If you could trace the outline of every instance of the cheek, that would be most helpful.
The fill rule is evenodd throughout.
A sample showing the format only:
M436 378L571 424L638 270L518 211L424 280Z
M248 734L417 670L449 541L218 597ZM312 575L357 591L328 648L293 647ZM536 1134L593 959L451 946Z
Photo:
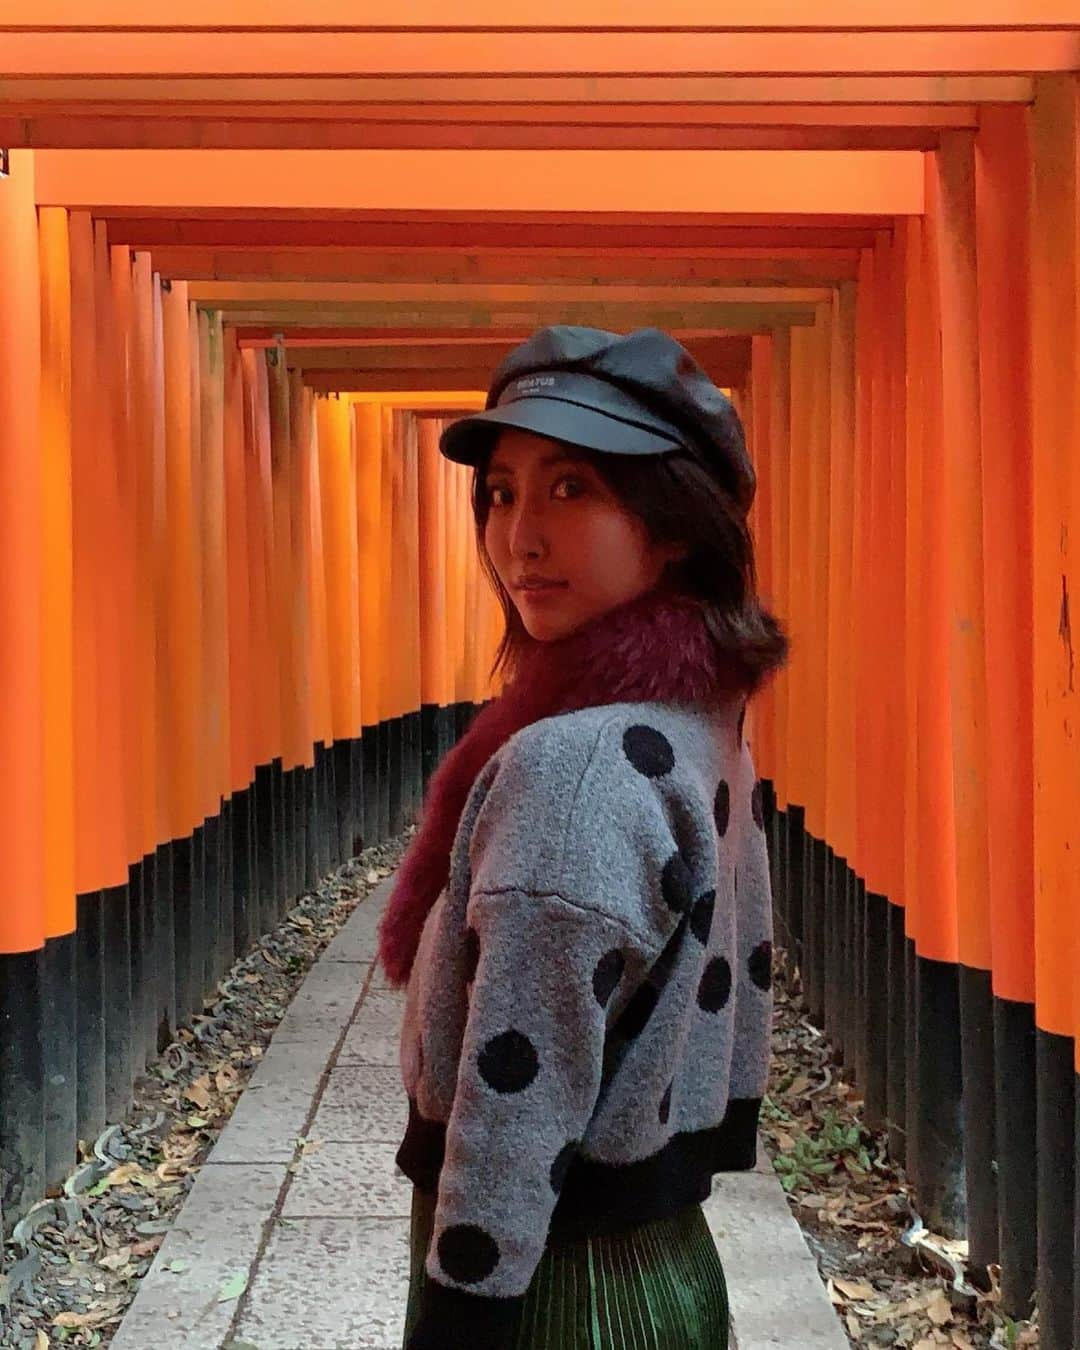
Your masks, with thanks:
M584 569L593 576L602 590L618 590L629 589L652 580L656 566L646 533L639 523L616 510L604 509L591 515L586 527L572 535L568 542L577 555Z
M503 577L509 552L506 542L504 530L500 529L497 516L491 515L488 520L483 531L484 547L491 561L499 575Z

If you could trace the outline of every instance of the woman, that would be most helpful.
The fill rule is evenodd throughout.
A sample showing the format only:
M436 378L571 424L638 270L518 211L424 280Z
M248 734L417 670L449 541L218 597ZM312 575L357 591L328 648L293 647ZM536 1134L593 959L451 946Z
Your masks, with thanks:
M396 1162L414 1184L411 1279L405 1349L716 1350L729 1344L724 1274L701 1207L716 1171L752 1167L769 1057L771 933L768 868L758 787L742 731L746 700L786 658L786 636L757 600L747 514L756 486L737 414L685 350L657 329L626 335L558 325L516 348L496 372L485 411L452 423L441 440L444 455L475 467L473 500L481 558L505 610L506 631L497 662L508 682L433 776L420 829L405 859L380 930L380 958L393 984L408 982L401 1046L410 1122Z

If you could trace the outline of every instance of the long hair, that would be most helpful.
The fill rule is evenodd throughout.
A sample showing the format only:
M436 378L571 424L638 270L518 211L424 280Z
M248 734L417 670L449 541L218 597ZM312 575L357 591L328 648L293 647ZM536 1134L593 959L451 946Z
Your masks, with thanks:
M683 544L686 558L668 565L661 586L701 601L708 631L720 652L732 662L748 695L755 693L770 675L786 663L790 640L778 619L764 607L758 595L753 541L747 517L725 490L701 453L692 447L662 455L627 455L581 451L626 509L641 519L655 545ZM512 679L528 640L524 625L487 552L484 539L489 510L485 479L495 437L474 468L471 494L480 561L501 605L505 628L491 672ZM734 415L732 433L742 438L742 425Z

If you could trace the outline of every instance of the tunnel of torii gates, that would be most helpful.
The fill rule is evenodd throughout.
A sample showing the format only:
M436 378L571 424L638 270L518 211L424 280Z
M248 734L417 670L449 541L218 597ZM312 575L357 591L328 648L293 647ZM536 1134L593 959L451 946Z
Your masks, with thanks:
M684 341L741 409L760 480L753 516L761 591L792 632L792 663L753 706L747 729L761 777L780 940L799 963L811 1016L829 1034L914 1184L920 1214L934 1231L967 1235L974 1264L1001 1261L1005 1309L1022 1317L1037 1291L1043 1347L1080 1346L1075 1287L1080 934L1080 686L1070 619L1080 586L1077 449L1078 25L1077 0L911 0L872 23L864 0L666 0L663 30L629 0L549 0L542 17L492 0L461 0L452 17L435 0L188 0L164 21L135 0L5 0L0 19L0 773L0 1176L6 1223L62 1180L84 1141L124 1114L134 1078L241 954L320 874L414 818L430 771L486 699L501 617L474 558L468 474L436 453L444 420L480 403L493 365L544 322L666 327Z

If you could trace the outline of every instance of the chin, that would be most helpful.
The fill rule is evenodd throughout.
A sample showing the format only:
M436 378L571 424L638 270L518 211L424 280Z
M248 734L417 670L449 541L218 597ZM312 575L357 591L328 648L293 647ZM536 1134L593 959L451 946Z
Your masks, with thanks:
M569 635L574 629L574 625L538 618L531 621L523 617L522 621L528 635L535 641L542 642L555 641Z

